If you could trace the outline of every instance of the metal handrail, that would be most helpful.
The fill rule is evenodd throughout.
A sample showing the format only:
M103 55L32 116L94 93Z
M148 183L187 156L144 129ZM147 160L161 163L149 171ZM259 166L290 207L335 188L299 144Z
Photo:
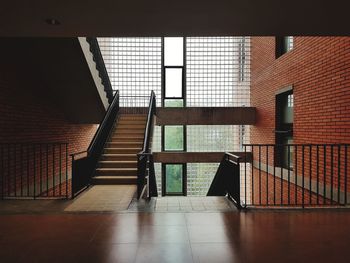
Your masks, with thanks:
M145 129L145 134L144 138L142 151L138 154L148 153L149 151L149 143L151 132L151 126L153 121L153 117L155 113L155 94L153 90L152 89L151 93L148 112L147 121Z
M153 129L153 118L155 114L156 107L156 103L155 94L153 90L151 93L148 112L144 138L142 150L137 154L138 158L138 177L137 194L139 199L143 194L145 187L146 174L148 170L148 180L149 192L150 196L157 196L157 192L155 178L154 169L154 165L152 153L150 151L149 146L152 135Z

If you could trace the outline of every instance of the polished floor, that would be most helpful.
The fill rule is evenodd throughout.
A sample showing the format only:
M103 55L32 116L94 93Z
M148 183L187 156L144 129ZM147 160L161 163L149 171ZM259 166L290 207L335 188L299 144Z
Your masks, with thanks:
M145 262L149 263L164 262L186 263L191 262L280 262L350 262L350 212L343 210L300 210L296 211L260 211L211 213L207 212L177 213L149 213L118 213L32 214L0 215L0 262Z

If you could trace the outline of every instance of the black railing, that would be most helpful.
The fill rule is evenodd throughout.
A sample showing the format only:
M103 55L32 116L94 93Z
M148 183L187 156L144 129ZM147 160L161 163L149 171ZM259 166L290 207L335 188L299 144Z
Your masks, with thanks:
M68 198L69 194L69 185L70 183L68 173L68 143L0 143L0 175L1 195L2 199L37 198Z
M155 94L152 90L149 102L147 121L146 125L142 151L138 155L138 169L137 176L138 174L137 183L137 194L139 199L142 196L143 190L146 189L145 186L148 186L148 193L149 197L154 197L158 196L155 176L153 156L150 150L150 145L153 133L154 121L154 116L156 112L156 99Z
M225 153L223 158L219 166L214 178L208 191L207 196L228 196L234 203L238 209L242 209L240 195L241 197L240 188L240 163L241 157L230 153Z
M90 185L93 174L99 159L103 151L106 142L115 123L116 119L119 109L119 92L116 92L112 101L108 108L106 113L92 141L89 146L87 151L72 154L72 198L88 186ZM76 157L84 154L86 155L81 158Z
M90 50L93 56L93 60L94 60L96 64L96 68L99 72L99 75L102 81L103 87L104 85L104 90L108 99L109 103L111 103L113 99L113 91L111 83L108 74L99 45L97 39L92 37L87 37L86 39L90 46Z
M245 144L244 151L252 153L252 161L241 163L241 198L246 206L263 206L268 207L273 206L318 207L343 206L349 204L349 182L348 178L349 170L348 160L349 148L349 144L287 144L283 145L273 144Z

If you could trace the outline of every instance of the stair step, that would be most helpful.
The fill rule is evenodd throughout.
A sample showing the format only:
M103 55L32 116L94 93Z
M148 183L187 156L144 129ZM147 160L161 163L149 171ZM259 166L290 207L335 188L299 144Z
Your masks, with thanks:
M137 176L137 168L97 168L95 172L95 176L111 176L115 177L122 176Z
M137 161L100 161L98 164L99 167L102 168L137 168Z
M104 153L109 154L116 154L131 153L138 154L136 153L140 152L142 147L135 147L137 148L133 147L135 148L106 148L104 149Z
M130 124L133 125L137 124L138 125L146 125L146 120L119 120L118 119L117 124L126 125Z
M140 130L140 129L144 130L145 129L145 125L143 124L124 124L118 123L120 124L117 124L116 130L121 129L135 129Z
M137 140L142 140L142 142L144 138L144 134L117 134L119 135L115 134L110 138L115 139L117 139L125 141L128 140L134 141Z
M101 156L101 160L108 161L137 161L137 154L133 153L135 154L104 154Z
M144 134L145 130L144 132L144 129L127 129L125 128L121 129L121 128L119 129L117 128L114 133L115 134Z
M106 144L106 147L111 148L142 148L143 144L143 141L129 142L131 141L117 141L119 142L113 141L111 141Z
M137 176L96 176L92 178L92 184L97 185L110 185L129 184L137 184Z
M147 119L147 115L138 115L134 114L136 115L121 115L119 118L119 120L145 120Z

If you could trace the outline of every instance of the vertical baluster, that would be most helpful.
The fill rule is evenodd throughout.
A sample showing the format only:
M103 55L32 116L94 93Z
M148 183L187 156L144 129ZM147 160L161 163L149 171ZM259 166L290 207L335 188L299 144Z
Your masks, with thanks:
M61 146L63 145L59 144L59 195L61 198L62 194L62 189L60 188L62 188L61 184L62 184L61 174L62 170L62 160L61 156L62 158L61 154L62 156Z
M287 145L287 155L288 161L287 166L288 164L288 171L287 169L288 176L287 174L288 178L288 205L290 205L290 145Z
M331 191L330 197L331 201L331 206L333 203L333 179L334 173L333 175L334 170L333 172L334 168L334 162L333 164L334 160L333 161L334 157L334 148L333 146L335 145L331 145L331 172L330 170L331 174L331 187L330 191Z
M268 179L269 175L268 170L269 163L268 160L269 158L268 153L269 147L270 146L266 145L266 202L267 206L269 203L268 199L269 195L268 186Z
M53 153L52 154L53 161L52 162L52 170L53 168L52 174L53 186L52 190L53 192L53 196L55 196L55 144L52 144Z
M7 171L8 169L7 177L8 175L7 183L8 181L7 190L7 196L10 196L11 190L10 188L11 184L10 177L11 179L11 169L10 171L11 165L10 159L11 157L11 144L8 144L8 164Z
M309 203L311 206L312 200L312 145L310 145L309 148Z
M283 165L281 162L280 173L281 171L281 176L280 180L281 180L280 186L281 188L280 195L281 201L280 205L283 205L283 179L284 181L283 176ZM281 148L281 153L283 154L284 149L284 145L282 143Z
M43 192L43 188L41 187L43 187L42 178L42 144L40 144L40 196Z
M254 156L254 147L252 144L251 149L252 153L251 164L251 178L252 188L251 186L252 192L252 205L254 205L254 162L253 164Z
M34 166L33 182L33 191L34 199L36 199L36 146L34 143L32 148L33 152L33 160L34 164L33 168Z
M298 188L298 152L297 148L298 149L297 145L295 145L294 150L295 150L294 159L295 160L294 164L295 168L294 166L294 171L293 173L295 177L295 205L298 205L298 192L297 194Z
M305 173L305 159L304 161L305 153L305 147L306 146L302 145L302 206L304 209L304 183L305 177L304 179Z
M20 144L20 172L21 184L21 188L20 186L21 190L20 190L21 192L21 197L23 197L23 144Z
M323 191L323 204L326 204L326 173L327 157L327 148L325 144L323 148L324 152L324 166L323 183L324 184Z
M276 205L276 165L275 161L276 155L276 145L274 145L273 148L274 153L272 154L274 154L273 167L273 195L274 205Z
M246 145L244 145L245 162L244 165L244 182L245 196L244 201L246 206L247 204L247 156Z
M66 156L65 160L66 170L65 174L66 180L66 197L68 200L68 145L66 142L65 146L65 150Z
M48 198L49 190L49 144L46 144L46 195Z
M4 199L4 183L5 185L4 178L5 180L4 173L5 173L4 168L4 145L2 144L0 145L1 149L1 189L2 199Z
M344 196L345 194L344 199L344 204L347 205L347 145L345 145L344 148Z
M337 156L338 160L338 202L337 200L339 206L340 203L340 181L341 165L341 161L340 163L341 156L340 145L336 145L338 146L338 158Z
M261 145L259 145L258 148L259 154L258 152L259 156L259 203L260 205L262 204L261 200L262 202L261 197Z
M317 201L316 200L318 206L319 204L319 145L317 145L316 148L316 172L317 176L316 181L316 189L317 197L316 195Z
M17 144L15 143L14 143L14 149L13 154L14 152L14 163L13 167L14 175L14 196L17 197L17 157L16 159L17 154L16 152L17 148Z
M29 163L30 157L30 147L28 144L26 148L27 158L27 197L31 196L30 195L30 161Z

